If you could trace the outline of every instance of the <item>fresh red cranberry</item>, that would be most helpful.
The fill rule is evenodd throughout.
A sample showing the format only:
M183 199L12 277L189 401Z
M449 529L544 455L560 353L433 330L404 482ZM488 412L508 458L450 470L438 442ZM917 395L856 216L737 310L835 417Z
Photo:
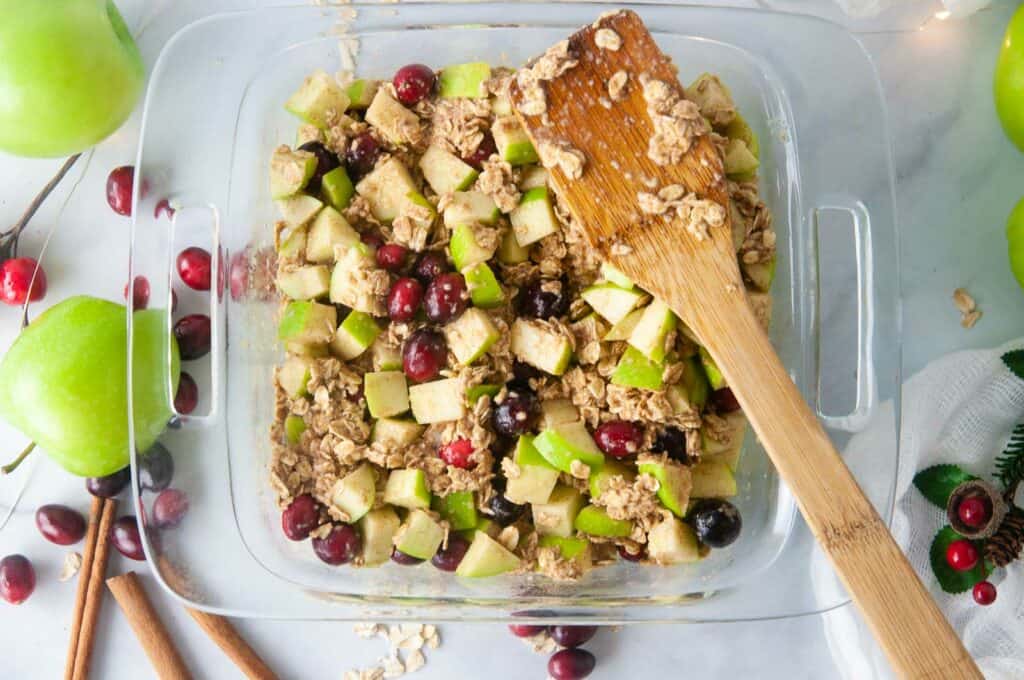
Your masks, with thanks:
M33 593L36 582L36 576L31 562L22 555L15 554L4 557L0 562L0 597L11 604L18 605L25 601Z
M179 489L169 488L160 492L154 501L151 508L153 525L160 529L166 529L178 526L187 512L189 507L188 495Z
M315 500L308 494L303 494L293 499L287 508L282 512L282 529L286 536L293 541L298 541L306 539L312 530L319 525L319 509Z
M316 169L307 184L306 191L313 193L320 191L323 175L340 166L341 163L336 154L325 147L321 142L315 141L310 141L298 146L299 150L305 151L313 153L317 161Z
M957 513L961 521L969 527L976 528L984 526L990 520L992 511L991 504L987 499L976 496L971 496L962 500L957 507Z
M543 373L535 367L519 360L514 360L512 369L514 378L517 384L514 389L520 391L529 391L529 381L543 377ZM510 384L508 389L512 390L513 386Z
M158 201L154 209L154 218L159 219L162 215L166 214L167 218L172 219L176 211L171 207L169 199L165 198Z
M177 340L181 359L186 360L192 360L200 358L210 352L211 342L211 335L210 320L208 316L201 314L193 314L180 318L173 327L174 334Z
M714 391L712 398L716 411L721 414L739 411L741 407L732 390L727 387Z
M482 139L476 150L468 156L462 160L479 171L482 167L483 163L492 155L497 153L496 144L490 132L485 131Z
M674 427L668 426L658 433L652 446L652 451L668 453L669 458L682 463L689 463L689 458L686 446L686 436L683 431Z
M463 275L456 273L446 273L435 278L428 286L424 298L424 307L427 318L436 323L446 323L458 317L467 307L468 292Z
M575 625L557 625L551 627L551 637L559 646L570 648L581 646L590 640L597 633L597 626Z
M64 505L48 504L38 508L35 514L36 525L43 537L49 541L58 545L71 545L81 540L86 533L86 522L84 517L78 512Z
M639 450L643 440L643 430L638 425L627 421L618 420L605 422L594 431L594 440L601 451L616 458L623 458L636 454Z
M548 666L548 672L554 680L581 680L589 676L596 666L596 658L586 650L573 648L560 650L549 659Z
M535 426L540 414L539 403L533 392L526 390L510 389L504 400L499 404L495 404L492 409L492 425L497 433L510 437L514 437L528 432Z
M229 271L229 285L231 298L236 301L241 300L245 295L248 289L249 283L249 262L247 249L233 255L230 262Z
M423 299L423 286L418 280L406 277L396 280L390 290L387 297L387 308L389 317L392 321L401 323L410 321L414 319Z
M376 258L378 266L386 270L393 272L401 271L405 266L408 254L408 250L402 245L393 243L389 243L378 247L376 254Z
M434 279L450 270L449 263L442 253L435 251L428 251L421 256L414 269L414 276L418 279L425 285L429 285Z
M688 519L699 541L710 548L724 548L736 541L742 531L742 518L737 508L727 500L706 498L698 500L690 509Z
M176 411L180 414L187 415L192 413L197 406L199 394L198 387L195 381L189 373L182 371L179 378L179 384L174 401Z
M115 498L126 487L131 480L131 476L130 467L126 467L116 472L102 477L95 477L87 478L86 483L86 488L89 493L94 496L104 498Z
M542 280L527 285L519 295L519 310L522 315L543 319L547 319L565 316L569 310L569 298L565 282L554 280Z
M345 155L346 166L353 180L363 177L372 171L381 154L381 146L377 139L369 132L363 132L356 136L351 143Z
M431 562L437 569L448 572L454 572L458 567L468 550L470 545L468 541L458 534L450 533L447 541L447 545L439 549L436 554L432 557Z
M447 464L462 469L470 469L475 466L475 462L470 459L474 451L474 447L469 439L460 438L446 444L439 449L438 456Z
M132 216L132 197L135 169L132 165L118 167L111 171L107 179L106 190L107 201L113 211L122 216Z
M987 606L991 604L996 600L997 594L995 586L991 583L987 581L981 581L974 585L972 592L972 596L976 603L983 606Z
M425 560L417 558L400 551L396 548L394 548L391 555L391 560L396 563L405 566L412 566L420 564Z
M635 553L630 551L624 546L621 545L617 547L617 551L620 557L625 560L631 562L641 562L645 557L645 551L642 549Z
M36 260L26 257L7 259L0 267L0 300L9 305L21 305L27 300L36 301L43 298L47 289L47 281L43 267L37 267Z
M510 624L508 627L512 634L518 637L523 638L532 637L545 631L549 627L541 625L531 625L521 624L523 625Z
M966 539L960 539L951 542L947 548L946 555L946 561L955 571L968 571L972 569L977 565L979 557L979 553L977 548L974 543Z
M372 231L361 233L361 241L375 249L375 250L386 244L383 238L379 233Z
M178 272L181 279L187 286L198 291L210 291L211 280L212 262L211 254L207 251L195 246L186 248L179 253L176 263Z
M427 328L421 328L413 332L405 341L402 352L403 370L407 377L416 382L425 382L438 376L446 361L447 355L447 347L443 334Z
M111 527L109 537L111 542L118 551L127 558L139 561L145 560L145 556L138 523L134 516L122 516L116 520Z
M173 478L174 470L173 458L169 450L158 441L139 459L139 482L142 489L158 492L167 488Z
M134 277L131 286L131 305L133 310L142 310L147 308L150 296L150 285L147 278L141 275ZM124 297L126 301L129 300L129 285L126 284L124 290Z
M422 64L410 64L399 69L393 78L393 82L398 100L407 106L412 106L426 98L432 93L436 83L436 75L430 67Z
M325 538L313 538L312 544L315 553L324 563L335 566L347 563L354 559L361 549L361 537L353 525L342 524L334 526Z

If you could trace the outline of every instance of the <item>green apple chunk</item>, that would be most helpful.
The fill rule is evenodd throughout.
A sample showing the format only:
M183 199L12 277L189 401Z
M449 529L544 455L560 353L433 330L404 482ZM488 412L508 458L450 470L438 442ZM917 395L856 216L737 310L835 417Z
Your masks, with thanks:
M297 150L293 151L288 147L283 145L276 148L271 157L269 174L270 178L271 198L276 199L281 199L295 194L303 189L315 172L317 165L317 159L312 152Z
M486 263L482 262L463 272L465 280L473 305L482 309L491 309L499 306L503 303L505 298L504 293L491 268Z
M528 136L515 117L510 115L497 118L492 127L492 134L500 157L514 166L524 165L539 162L539 157Z
M395 447L404 447L410 445L419 439L424 429L422 425L409 420L386 418L380 418L375 421L371 434L371 443L383 443Z
M306 78L302 85L285 103L285 108L305 121L322 129L328 128L333 120L345 112L349 105L349 99L341 87L333 77L322 71L317 71Z
M387 88L380 87L377 91L371 103L365 113L365 121L371 125L391 143L397 145L408 144L414 140L409 131L418 129L420 123L418 116L412 111L406 108L391 95Z
M325 136L322 130L313 125L306 123L299 125L296 130L295 145L296 148L310 142L318 142L323 143L325 140Z
M538 542L539 547L553 547L558 549L561 557L567 560L577 560L584 572L592 566L592 557L590 543L586 538L578 537L563 537L546 535L541 537Z
M748 263L741 261L741 268L745 278L759 291L767 293L770 289L775 276L776 264L776 258L772 257L768 262Z
M287 396L293 399L308 395L307 385L311 375L310 367L311 361L304 357L288 357L278 371L278 383Z
M496 246L485 248L480 245L475 233L474 227L468 224L462 224L454 228L449 245L451 258L456 268L461 271L480 263L484 263L492 257Z
M570 423L563 423L541 432L534 441L534 445L539 453L555 468L567 473L571 472L572 461L577 460L589 466L594 470L602 466L605 461L604 455L598 448L583 422L577 421Z
M747 301L755 317L766 333L770 327L772 308L772 299L770 295L766 293L747 290Z
M726 498L735 496L737 492L737 486L733 472L725 462L715 461L703 461L692 467L692 486L691 497L696 498Z
M581 293L581 297L603 318L612 324L617 324L627 317L645 297L644 292L634 289L625 289L611 283L595 284L587 288Z
M699 350L700 359L705 373L712 390L718 390L727 386L726 380L709 352L702 346Z
M535 165L527 168L523 168L520 182L518 186L520 190L524 192L534 188L547 186L548 178L548 174L546 169L539 165Z
M345 249L360 243L360 235L337 210L331 207L325 207L318 215L309 227L306 249L306 260L317 263L328 263L334 261L336 248L340 246Z
M759 162L756 156L749 150L744 142L738 139L729 139L725 149L723 163L726 174L731 178L746 179L752 177L759 167Z
M487 62L471 62L447 66L441 71L438 80L438 93L441 98L485 98L489 96L484 84L491 76L491 68Z
M376 475L370 463L364 463L357 468L336 482L331 492L331 500L334 505L349 516L349 522L356 522L370 511L375 501L376 495Z
M494 539L484 532L477 531L467 552L456 570L456 575L464 577L481 578L489 577L515 570L519 568L520 562L519 558Z
M487 534L490 538L496 538L500 533L503 528L495 522L480 514L475 528L462 530L458 533L468 541L472 542L475 536L478 532Z
M658 480L659 484L657 495L662 504L675 515L681 517L685 515L692 487L691 469L674 461L643 457L638 462L637 468L639 473L648 474Z
M295 415L288 415L285 420L284 425L286 440L290 445L298 444L301 439L301 436L307 428L303 418Z
M540 240L545 237L558 231L559 225L546 187L537 187L524 193L519 204L510 214L510 219L515 236L519 245L525 247Z
M332 305L326 305L311 301L293 301L288 303L281 320L278 331L278 338L285 342L309 345L325 344L330 341L334 334L337 326L337 315L336 308Z
M364 394L371 416L375 418L389 417L404 413L410 408L409 394L404 373L400 371L382 371L378 372L369 372L364 375Z
M615 477L622 477L627 483L631 484L636 477L636 473L633 468L615 460L609 460L601 467L592 473L588 481L589 488L589 492L592 498L599 498L606 489L609 481Z
M361 110L366 109L371 103L382 81L370 79L356 79L351 82L345 90L346 95L349 99L349 109Z
M549 463L536 449L533 444L533 437L526 435L519 436L513 457L513 461L519 469L519 476L509 477L507 481L505 496L511 501L518 504L531 503L547 504L558 481L560 472Z
M630 291L634 286L634 282L628 277L620 271L608 263L602 263L600 271L605 281Z
M286 297L293 300L307 300L325 297L328 293L330 282L330 274L327 267L323 265L310 265L279 272L276 278L276 284L281 293Z
M359 522L360 531L362 542L360 556L363 566L372 566L381 564L389 560L394 546L394 538L400 527L400 519L392 507L383 507L368 512Z
M612 384L650 390L658 390L662 388L664 367L663 363L651 361L639 351L633 347L628 347L621 357L611 378Z
M460 419L465 413L466 408L461 381L457 378L450 378L414 385L409 388L409 398L414 418L418 423L425 424L448 422Z
M401 552L419 559L429 559L433 557L444 540L445 531L431 516L422 510L414 509L407 517L394 539L395 547Z
M575 422L580 420L579 413L577 409L569 399L552 399L541 402L541 426L545 429L549 429L561 424Z
M399 348L386 342L384 336L378 336L371 347L371 351L374 370L382 371L393 370L401 370L402 366L401 352Z
M690 527L678 519L674 518L667 518L652 528L648 534L647 552L650 559L659 565L670 565L696 562L701 560L699 546L695 535Z
M626 341L630 336L644 314L644 309L635 309L628 314L621 320L610 328L603 338L606 341Z
M307 258L305 257L308 239L308 229L307 225L301 225L291 229L287 237L281 240L277 248L278 252L282 259L290 259L300 261Z
M486 312L472 306L456 319L443 326L443 331L450 351L454 354L459 363L463 365L468 365L484 355L491 346L496 342L500 335L497 329Z
M485 384L470 386L466 391L466 401L467 405L472 406L481 398L485 396L493 397L499 393L502 386L497 384Z
M513 324L511 335L511 350L518 359L552 375L562 375L568 367L572 354L572 345L569 339L544 324L533 320L518 318Z
M709 390L709 385L703 370L694 356L683 361L683 373L679 383L673 385L667 390L666 395L675 412L680 414L694 411L701 412L707 401Z
M453 154L437 144L433 144L426 149L419 162L419 166L424 178L437 195L442 195L457 191L463 191L470 187L476 179L479 173L472 167Z
M371 315L353 309L339 327L330 345L330 351L336 356L344 360L351 360L360 355L369 348L381 331Z
M593 505L587 505L580 510L574 522L574 528L581 533L601 537L627 537L632 533L633 525L632 521L614 519L610 517L604 509Z
M318 214L323 206L322 202L315 197L304 194L297 195L277 200L275 202L282 219L288 226L294 228L307 224Z
M737 139L743 142L747 148L755 157L759 159L759 140L745 119L738 112L732 121L726 126L725 130L726 136L730 139Z
M702 427L702 461L724 463L732 470L736 469L744 441L747 424L747 419L741 411L738 411L719 416L724 419L726 426L716 431L714 437L710 434L706 422Z
M452 194L451 199L444 211L444 223L450 229L455 230L458 226L479 224L493 226L497 221L500 215L500 211L494 201L487 194L477 191L457 191Z
M342 210L348 207L355 190L351 180L344 166L340 166L323 174L321 182L322 192L327 201L337 210Z
M329 354L327 343L320 343L306 344L301 342L291 341L285 341L284 346L286 353L290 355L312 359L313 358L326 358Z
M540 535L550 535L566 537L573 535L575 518L584 504L584 498L575 488L561 485L557 485L546 503L535 503L531 505L534 524L537 531Z
M385 486L383 499L384 503L400 507L411 509L421 508L425 509L430 507L431 497L424 472L419 469L397 469L391 471Z
M349 248L346 253L340 254L344 246L340 246L336 252L338 258L331 275L329 294L331 302L344 305L368 314L380 313L377 298L373 295L367 295L357 286L353 286L353 281L360 281L370 272L378 268L376 260L365 245L360 243Z
M478 522L478 514L473 491L466 490L451 493L443 497L434 497L432 504L435 511L439 513L442 518L448 522L452 530L459 531L475 528Z
M530 251L529 247L520 246L516 238L513 230L508 230L503 233L498 249L497 258L503 264L510 265L519 264L528 261L530 257Z
M685 89L686 98L697 104L702 115L710 121L717 128L721 128L734 120L736 107L728 89L716 75L704 73Z
M418 194L419 189L406 167L396 158L392 157L378 165L356 185L355 190L366 199L372 214L375 218L384 222L390 222L401 214L409 199L410 194Z
M666 352L665 345L666 336L676 327L676 317L664 302L656 299L644 309L644 313L626 341L652 361L659 362L663 361Z

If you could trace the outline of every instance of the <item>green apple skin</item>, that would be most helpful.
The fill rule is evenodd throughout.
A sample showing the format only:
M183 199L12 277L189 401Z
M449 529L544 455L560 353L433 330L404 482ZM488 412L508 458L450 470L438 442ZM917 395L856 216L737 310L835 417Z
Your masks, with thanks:
M1008 244L1008 252L1011 269L1019 285L1024 288L1024 197L1017 204L1011 213L1007 221L1006 233Z
M141 93L145 78L145 70L138 50L113 2L98 0L0 0L0 149L20 156L43 157L67 156L91 147L116 130L130 115Z
M66 470L80 476L104 476L124 468L129 462L127 348L126 310L124 305L84 296L66 299L40 315L22 332L0 363L0 416L34 441ZM154 309L134 312L135 341L133 406L136 450L146 451L162 433L172 413L165 381L167 349L169 343L172 393L177 389L180 356L173 335L164 340L163 310Z
M1024 152L1024 6L1017 9L1008 25L995 69L994 82L994 96L996 109L1004 130L1009 138L1020 150Z

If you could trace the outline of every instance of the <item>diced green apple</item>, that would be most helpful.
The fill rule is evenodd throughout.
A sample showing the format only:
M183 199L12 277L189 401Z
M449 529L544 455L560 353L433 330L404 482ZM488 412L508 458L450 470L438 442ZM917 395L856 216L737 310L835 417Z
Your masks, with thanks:
M493 256L494 248L485 248L480 246L472 224L462 224L454 228L449 245L451 257L456 269L461 271L480 263L484 263Z
M408 195L413 194L419 195L417 186L407 168L396 158L392 157L378 165L356 185L355 190L366 199L372 214L375 218L384 222L390 222L400 215L409 200Z
M349 516L349 522L357 521L367 514L373 506L376 496L376 475L372 465L364 462L358 468L336 482L332 490L331 500L334 505Z
M644 309L644 313L626 341L652 361L659 362L663 361L666 352L665 343L666 337L676 326L676 317L664 302L656 299Z
M627 347L610 379L613 384L650 390L658 390L662 388L664 366L659 362L653 362L633 347Z
M773 282L776 268L776 257L772 257L768 262L747 263L741 261L741 268L746 279L758 290L762 292L768 292Z
M535 449L532 436L522 434L519 438L512 460L520 470L519 476L507 480L505 495L510 501L520 504L527 503L547 504L561 474Z
M717 127L732 121L735 117L735 105L729 90L716 75L704 73L685 89L686 98L697 104L702 115L707 118Z
M381 564L389 560L394 546L394 538L400 527L400 519L392 507L383 507L366 513L359 522L360 533L362 538L360 556L363 566L372 566Z
M546 187L538 187L529 190L524 193L519 204L510 214L510 219L516 239L520 246L526 247L559 230L559 225Z
M593 536L614 538L627 537L632 533L633 525L631 521L611 518L604 509L593 505L587 505L580 510L574 521L574 528L579 532Z
M471 186L479 174L475 169L456 156L437 144L433 144L426 149L419 162L419 166L424 178L437 195L442 195L457 191L463 191Z
M538 164L522 170L522 177L519 184L519 189L524 192L534 188L547 186L548 176L547 170Z
M326 358L329 354L327 343L321 343L305 344L301 342L291 341L285 341L284 346L286 353L290 355L312 359L313 358Z
M586 538L578 537L563 537L547 535L540 537L538 544L540 548L553 547L558 549L562 559L576 561L584 572L592 566L592 557L590 543Z
M593 308L595 312L611 324L616 324L622 321L645 297L644 292L634 289L625 289L610 283L600 283L587 288L581 293L581 297Z
M613 325L603 339L606 341L626 341L630 336L644 314L644 309L635 309L628 314L617 323Z
M696 562L701 559L698 542L692 529L680 520L673 517L665 519L650 530L648 534L647 552L650 559L659 565L670 565Z
M375 259L365 245L360 243L350 247L344 254L340 254L344 246L339 246L336 251L337 261L332 271L329 292L331 302L344 305L368 314L379 313L374 296L364 295L350 284L353 280L358 280L367 272L378 268Z
M492 114L496 117L502 117L514 115L514 111L507 95L503 94L498 94L491 97L491 108Z
M726 380L709 352L702 346L699 350L700 359L707 378L712 390L718 390L727 386Z
M452 530L458 531L475 528L478 522L478 515L473 491L466 490L451 493L443 497L435 497L432 504L434 508L449 525Z
M432 558L444 540L445 530L429 514L420 509L416 509L410 512L395 538L395 547L401 552L413 557L426 560Z
M279 199L294 195L305 187L317 168L317 159L313 153L301 150L292 150L286 146L279 146L272 154L270 164L270 178L271 198Z
M360 243L360 235L336 209L328 206L323 209L309 227L306 250L306 260L317 263L328 263L334 261L336 248L340 246L346 249Z
M477 578L489 577L515 570L519 568L520 562L519 558L490 536L483 532L477 531L469 548L455 572L457 576Z
M633 468L615 460L609 460L601 467L596 471L592 473L588 481L591 498L598 499L605 490L608 483L613 477L621 477L631 484L636 477L636 473Z
M561 424L575 422L580 420L579 413L577 409L569 399L552 399L541 402L541 424L543 429L549 429Z
M656 460L643 458L639 461L637 467L639 473L648 474L658 480L659 484L657 495L662 504L676 516L683 517L689 501L692 485L691 472L690 468L670 460Z
M488 98L488 93L483 84L491 77L491 68L487 62L471 62L447 66L441 70L438 80L438 95L443 98Z
M492 270L486 263L482 262L463 272L466 284L469 291L471 300L474 306L483 309L490 309L500 306L505 298L503 290Z
M288 357L278 371L278 383L289 398L296 398L308 395L307 385L311 375L310 367L311 363L309 359L301 357Z
M304 194L298 194L293 196L276 200L275 203L284 222L290 227L294 228L306 224L316 216L323 206L322 202L315 197Z
M717 461L703 461L692 467L692 485L691 497L696 498L726 498L735 496L738 492L734 475L728 463Z
M539 158L535 149L525 131L514 116L504 116L496 119L492 127L492 133L500 157L514 166L524 165L538 162Z
M573 462L577 460L589 466L593 471L605 463L604 455L598 448L583 422L577 421L572 423L563 423L541 432L533 442L537 450L551 465L561 471L569 473Z
M276 278L276 285L284 296L293 300L306 300L322 298L329 292L330 274L327 267L323 265L310 265L279 272Z
M726 421L726 426L721 433L716 433L717 438L710 436L706 422L702 427L702 461L726 463L730 469L735 470L737 466L746 433L747 421L741 410L720 416Z
M325 139L324 131L312 124L304 123L299 125L296 131L296 137L294 146L297 148L309 142L318 142L323 143Z
M410 386L409 391L409 399L414 417L417 422L423 424L428 424L453 421L460 419L464 415L466 408L461 382L458 378L449 378Z
M350 101L349 108L360 110L366 109L371 103L382 81L369 79L356 79L349 84L345 91Z
M725 132L726 136L731 139L737 139L743 141L749 150L758 160L760 147L758 138L744 118L738 112L732 122L726 127Z
M604 279L608 282L627 290L633 289L635 283L628 277L620 271L608 263L602 263L600 271Z
M337 314L335 306L321 304L311 301L291 301L286 307L279 325L278 336L280 340L308 345L325 344L333 337L337 324Z
M402 366L401 352L399 348L386 342L382 336L378 336L371 348L374 370L382 371L397 370L401 370Z
M391 471L385 486L383 500L387 504L410 509L430 508L431 496L427 485L425 473L419 469L397 469Z
M381 330L371 315L353 309L338 328L330 345L330 351L336 356L344 360L350 360L356 358L369 348L381 331Z
M420 124L418 116L412 111L406 108L391 95L387 88L381 87L377 91L365 113L365 121L371 125L388 141L396 145L408 144L413 140L410 135L410 131L418 128Z
M476 307L470 307L453 321L449 322L442 328L449 348L461 365L468 365L485 354L501 335L486 312Z
M308 237L308 225L301 225L291 229L287 237L282 240L278 246L278 252L282 259L301 260L306 258L306 253Z
M290 415L285 418L284 426L286 439L289 444L298 444L301 439L301 436L307 428L303 418L295 415Z
M497 254L498 261L503 264L510 265L519 264L528 261L530 257L530 251L529 247L520 246L516 238L513 230L509 229L502 235Z
M402 419L380 418L374 422L371 433L371 443L383 443L389 446L398 447L404 447L410 445L419 439L423 431L424 427L412 421Z
M370 414L375 418L389 417L401 414L410 409L409 391L404 373L400 371L382 371L380 372L369 372L364 375L364 394Z
M531 505L534 524L538 534L567 537L573 534L575 518L584 504L584 498L575 488L561 485L557 485L551 494L547 503L535 503Z
M349 106L349 99L341 87L333 77L322 71L317 71L306 78L302 85L285 103L285 108L305 121L322 129L329 127L333 118L341 116Z
M453 230L462 225L473 225L478 224L493 226L497 221L500 215L500 211L492 198L483 192L475 191L457 191L452 194L451 199L444 211L444 223L448 228Z
M322 193L331 205L337 210L342 210L348 207L355 190L351 180L344 166L339 166L324 174L321 181Z
M466 391L466 401L467 405L472 406L481 398L485 396L493 397L499 393L502 386L497 384L489 384L485 383L469 387Z
M518 359L552 375L562 375L568 367L572 354L572 345L569 339L549 328L534 321L518 317L513 325L511 333L511 350Z
M749 150L744 142L738 139L730 139L726 146L723 159L724 170L730 178L745 179L752 177L759 167L759 159Z

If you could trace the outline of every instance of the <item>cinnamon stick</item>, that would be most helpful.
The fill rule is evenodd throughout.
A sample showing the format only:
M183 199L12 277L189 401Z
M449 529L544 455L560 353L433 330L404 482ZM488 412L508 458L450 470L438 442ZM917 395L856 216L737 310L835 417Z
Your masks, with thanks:
M224 652L249 680L277 680L277 676L240 635L228 619L191 608L186 607L186 610L207 635Z
M161 680L191 680L191 674L148 598L139 579L134 572L128 572L122 575L110 578L105 582L124 614Z
M103 507L98 527L89 573L88 582L76 649L72 676L73 680L88 680L97 622L102 603L103 595L102 587L106 571L110 548L110 531L115 517L117 506L117 499L103 499Z
M75 603L71 623L71 630L64 674L64 680L73 680L73 676L87 594L93 563L100 521L104 505L104 498L94 497L91 504L88 527L85 539L83 561L79 572Z

